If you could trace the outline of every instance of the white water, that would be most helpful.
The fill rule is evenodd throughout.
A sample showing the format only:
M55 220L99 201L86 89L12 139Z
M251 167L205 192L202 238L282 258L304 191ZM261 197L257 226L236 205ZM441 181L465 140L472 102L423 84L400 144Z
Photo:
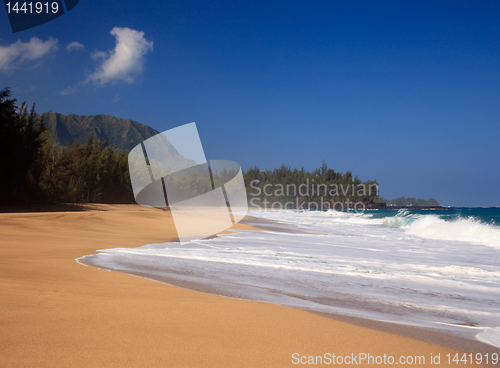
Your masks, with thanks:
M463 218L458 218L452 221L446 221L440 218L436 215L426 215L410 214L409 211L399 211L399 215L394 217L388 217L374 221L383 224L398 227L402 227L406 229L407 234L415 235L421 237L438 240L463 241L486 245L500 249L500 227L483 223L476 219L472 218L465 219ZM368 219L366 223L371 222ZM364 220L367 217L363 216Z
M352 215L332 212L256 211L249 215L294 225L300 232L264 231L242 231L182 246L177 243L153 244L133 249L108 249L99 254L80 258L79 261L103 268L141 275L200 290L247 299L263 301L314 310L433 328L440 328L460 336L470 337L478 334L481 341L500 347L500 231L498 227L482 224L471 219L446 222L431 214L408 218L403 212L400 216L376 219L368 215Z

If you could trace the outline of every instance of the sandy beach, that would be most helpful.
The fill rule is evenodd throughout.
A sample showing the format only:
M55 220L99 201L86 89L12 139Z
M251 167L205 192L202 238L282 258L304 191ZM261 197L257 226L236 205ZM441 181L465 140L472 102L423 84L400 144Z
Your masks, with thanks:
M398 360L400 356L408 357L423 356L426 363L413 366L431 366L431 356L440 356L441 366L448 366L446 354L463 356L464 351L453 349L453 339L440 341L437 334L423 339L437 341L433 344L412 338L411 330L401 333L392 333L377 327L376 323L364 326L336 320L301 310L271 304L241 300L192 291L133 276L78 264L75 258L95 253L99 249L119 247L135 247L174 240L176 235L169 212L132 205L89 206L85 211L10 213L0 213L0 367L286 367L311 361L307 358L331 354L342 357L363 354L375 357L394 356ZM249 229L248 225L241 224L234 227ZM350 365L373 366L359 363Z

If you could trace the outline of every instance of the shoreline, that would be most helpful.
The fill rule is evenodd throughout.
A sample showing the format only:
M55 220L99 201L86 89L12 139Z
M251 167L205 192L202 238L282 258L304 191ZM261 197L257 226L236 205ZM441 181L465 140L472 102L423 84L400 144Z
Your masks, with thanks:
M470 337L458 336L451 333L443 329L417 326L404 323L398 323L390 321L382 321L374 319L353 316L331 312L323 312L317 310L285 305L261 300L241 298L241 297L224 292L215 287L193 282L183 280L174 276L159 276L144 272L139 271L131 272L104 268L97 265L93 264L92 260L87 261L78 259L75 261L85 266L92 267L113 272L118 272L129 275L164 284L170 286L196 292L238 300L275 305L287 308L291 308L318 315L327 318L357 326L410 338L416 339L423 342L476 353L489 354L496 353L500 355L500 348L479 340L475 336L477 332L473 333ZM287 231L286 228L277 228L271 223L263 223L263 229L253 229L260 231ZM288 232L297 233L302 231L291 228ZM253 218L248 222L254 223Z
M116 271L157 281L173 286L196 291L243 300L257 301L295 308L327 317L363 326L373 326L377 329L396 333L402 329L408 328L412 333L404 331L398 334L411 337L415 335L423 336L422 341L434 343L439 342L439 338L432 338L429 333L436 333L442 338L449 337L456 340L456 344L448 344L449 347L458 346L464 349L471 346L482 351L500 353L500 349L496 344L480 340L477 336L487 329L488 324L469 322L465 318L451 315L448 319L435 315L433 320L427 320L427 324L416 318L404 319L405 311L391 306L392 302L359 300L354 298L346 299L339 298L336 290L330 288L330 294L319 296L310 290L315 286L311 284L309 289L295 292L286 288L285 284L278 285L267 282L261 284L252 277L266 271L248 268L247 270L239 269L237 273L224 273L225 262L212 257L207 253L196 253L193 263L185 263L184 259L191 260L189 256L183 254L190 249L171 244L148 244L145 250L137 250L137 255L144 258L141 262L133 257L129 259L126 251L109 249L103 250L110 260L95 254L89 255L78 260L84 264L112 271ZM258 217L247 216L241 223L279 234L298 235L327 235L322 233L308 231L306 228L289 223ZM230 236L228 241L220 249L224 253L245 249L244 243L239 242L234 236ZM171 247L174 251L173 256L176 261L171 265L162 261L169 253L162 250ZM201 247L194 243L193 248L207 249L218 249L217 243L200 242ZM265 242L266 235L252 235L255 242ZM267 244L269 250L281 243L275 241ZM293 279L300 284L301 280L290 275L288 282ZM414 308L414 314L420 309L417 304ZM211 273L225 277L211 277ZM278 262L277 268L284 265ZM283 247L288 240L284 239ZM279 295L278 299L271 295Z
M316 355L334 350L347 354L361 352L404 354L459 351L398 334L385 332L374 326L358 326L352 321L340 321L303 310L265 303L229 298L183 289L118 272L108 272L92 267L83 267L74 260L103 248L134 247L168 240L172 235L165 222L166 212L134 206L113 206L109 212L104 209L74 212L0 214L1 247L0 292L4 344L1 349L0 360L7 366L52 366L56 363L65 366L136 366L147 361L149 366L277 366L292 365L292 352ZM443 337L453 345L452 339Z
M418 340L426 343L433 344L453 349L457 349L469 352L488 354L496 353L500 356L500 348L478 340L475 338L469 338L457 336L447 333L443 330L429 328L400 323L391 322L352 316L335 313L324 312L308 309L283 305L260 300L246 299L236 296L219 292L218 290L214 289L194 283L180 280L173 277L153 277L149 274L144 272L127 272L114 270L110 270L93 265L91 261L87 263L76 260L79 263L85 266L92 267L113 272L119 272L124 274L141 278L166 285L191 291L237 300L268 304L288 308L296 309L340 322L343 322L348 324L410 338Z

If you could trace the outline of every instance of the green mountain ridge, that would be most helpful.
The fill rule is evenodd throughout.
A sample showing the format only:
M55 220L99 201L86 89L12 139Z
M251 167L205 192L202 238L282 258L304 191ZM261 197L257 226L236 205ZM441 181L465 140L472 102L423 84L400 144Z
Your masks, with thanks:
M67 115L63 115L59 113L48 113L43 121L54 137L56 142L63 145L77 141L82 144L86 144L89 134L94 133L99 139L103 138L111 145L117 148L130 151L141 142L160 133L158 131L148 126L129 119L123 119L108 115L93 115L81 116L73 114ZM160 135L154 140L149 143L148 151L151 156L150 160L154 161L157 168L164 169L167 167L183 167L196 165L194 161L183 157L165 137ZM161 163L151 157L162 157Z
M46 114L44 121L45 125L49 128L57 143L64 145L76 141L85 144L90 133L94 133L97 137L105 139L109 144L128 151L145 139L149 138L159 133L158 131L148 126L129 119L123 119L108 115L89 115L83 116L72 114L66 115L51 112Z

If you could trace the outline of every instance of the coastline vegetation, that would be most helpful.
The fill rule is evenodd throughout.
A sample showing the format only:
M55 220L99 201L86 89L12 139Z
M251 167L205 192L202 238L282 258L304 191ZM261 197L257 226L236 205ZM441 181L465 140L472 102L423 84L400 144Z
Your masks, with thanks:
M45 114L39 115L35 112L35 104L29 109L25 102L18 108L15 99L10 99L10 90L6 88L0 91L0 204L9 205L21 205L35 203L96 202L105 203L134 203L128 170L127 152L116 148L91 133L85 145L77 141L63 145L57 144L44 123Z
M81 134L75 129L73 133L77 138L62 145L54 131L45 124L51 122L47 114L38 115L35 111L35 104L29 109L26 103L16 106L16 100L10 98L12 92L6 87L0 93L0 205L15 205L65 203L135 203L130 180L127 148L109 145L106 139L98 137L94 131L87 135L86 142L82 142ZM384 203L400 206L422 205L427 206L440 204L434 199L426 200L402 197L389 201L379 197L377 180L362 181L350 172L341 173L329 168L324 161L320 168L312 171L294 168L284 165L273 170L261 170L255 166L243 173L250 207L260 203L279 203L284 206L288 203L290 208L298 208L302 202L312 202L323 208L335 208L334 204L341 204L344 209L356 204L373 205ZM153 135L154 129L134 123L141 131L135 132L133 137L139 134ZM218 176L214 172L214 180Z
M312 203L315 209L334 208L349 208L356 204L375 204L378 200L378 182L374 180L363 181L349 171L341 173L327 167L327 164L323 161L321 167L309 172L303 169L292 169L288 166L284 165L273 170L261 171L258 167L251 168L244 173L245 183L250 206L265 208L310 208Z
M421 198L407 197L402 196L391 200L386 200L382 198L379 199L379 203L384 203L388 206L429 206L433 207L440 206L439 202L435 198L430 198L427 200Z

